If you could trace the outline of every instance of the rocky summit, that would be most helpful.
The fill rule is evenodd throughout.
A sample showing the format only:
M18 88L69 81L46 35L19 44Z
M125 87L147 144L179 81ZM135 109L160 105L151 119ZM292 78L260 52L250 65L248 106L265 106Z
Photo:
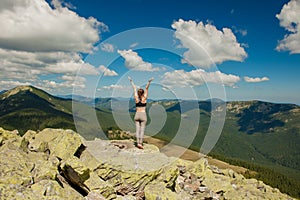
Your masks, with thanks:
M272 188L260 181L253 179L247 179L230 169L220 169L209 164L204 157L194 162L166 156L154 145L146 144L143 150L135 148L133 140L114 141L96 139L92 141L87 141L74 131L59 129L45 129L39 132L28 131L21 137L17 131L8 131L0 128L0 199L66 199L70 200L77 199L95 200L110 199L126 200L143 199L156 200L223 199L294 199L276 189Z

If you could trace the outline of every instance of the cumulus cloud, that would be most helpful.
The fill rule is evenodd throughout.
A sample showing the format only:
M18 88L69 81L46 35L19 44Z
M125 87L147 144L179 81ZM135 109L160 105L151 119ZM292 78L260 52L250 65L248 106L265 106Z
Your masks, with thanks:
M41 80L41 76L49 76L56 77L62 75L71 76L75 76L78 72L82 75L99 75L102 70L95 67L88 63L85 63L79 53L71 52L29 52L10 50L5 50L0 48L0 79L8 81L11 81L11 88L15 86L13 82L23 82L25 83L30 82L34 85L38 86L38 85ZM50 84L54 82L47 82L46 85L49 86L54 85L68 88L70 87L66 87L71 84ZM45 84L41 84L42 87Z
M263 77L261 78L257 77L253 78L246 76L244 78L245 81L251 83L255 83L260 82L269 81L269 78L267 77Z
M70 2L66 2L63 0L52 0L51 4L56 8L61 8L62 6L62 5L70 9L76 9L76 7L72 4Z
M10 89L13 87L19 86L22 85L31 85L31 83L29 82L23 82L8 80L10 81L4 80L0 80L1 89L3 90Z
M115 51L115 47L111 44L107 43L103 43L102 45L101 43L101 50L106 52L110 52L111 53Z
M79 70L82 75L99 75L100 71L93 66L89 64L84 62L79 54L74 52L30 52L10 50L5 50L0 48L0 67L1 71L0 78L23 79L36 79L39 75L56 74L75 74Z
M92 17L86 18L80 16L70 9L74 7L70 4L65 3L58 0L52 0L50 5L44 0L2 0L0 3L0 24L1 28L0 37L0 71L1 69L0 79L4 80L13 87L15 83L32 83L37 86L54 86L69 87L71 82L61 82L62 79L58 80L42 80L41 75L52 75L52 77L58 77L62 75L70 76L75 74L80 70L80 75L99 75L101 70L83 61L81 54L91 52L94 48L94 44L100 40L100 35L103 31L107 31L108 27L103 23ZM83 88L83 85L78 86Z
M62 81L59 81L59 82L55 80L43 80L37 83L37 87L38 86L43 89L48 90L50 90L60 88L72 88L74 87L83 89L85 86L86 78L80 76L72 75L64 75L58 78Z
M232 28L235 34L236 33L243 35L241 36L246 36L248 32L246 29L238 29L237 27L233 26ZM245 46L243 45L241 44L241 46Z
M222 30L219 30L214 26L210 24L205 24L202 22L197 23L191 20L187 21L180 19L172 24L172 28L176 30L175 33L175 37L180 40L182 47L189 49L183 54L184 58L182 61L184 63L188 63L199 67L208 68L216 64L220 64L226 61L242 61L248 56L241 44L237 42L237 40L231 29L227 28L223 28Z
M48 72L54 74L74 74L78 72L82 75L98 75L100 74L98 70L93 66L87 63L81 62L74 62L70 61L72 62L66 62L58 63L51 65L49 65L44 69Z
M85 84L84 82L76 81L71 81L57 82L54 80L43 80L40 85L39 83L36 85L42 89L47 90L49 90L61 88L72 88L74 87L83 89L84 87L85 89Z
M53 9L45 0L18 0L11 2L11 0L2 0L0 4L0 25L1 29L0 36L0 48L25 51L62 51L85 52L90 52L93 48L93 44L99 40L99 34L101 30L106 31L107 27L104 23L99 21L92 17L87 19L79 16L78 14L61 5L59 1L52 1L54 5Z
M116 51L125 59L125 65L128 69L132 70L141 71L159 71L159 68L153 68L152 64L144 61L143 60L138 54L130 49L128 50L120 50Z
M132 87L121 85L115 84L111 84L113 85L105 86L101 87L106 90L114 90L115 89L122 90L126 89L127 90L131 88Z
M69 88L70 89L74 87L81 88L85 88L85 84L86 80L84 77L80 77L64 75L58 79L62 80L59 82L55 80L38 80L38 79L34 81L34 86L44 90L47 91L51 91L55 90L57 93L57 90L65 88ZM17 86L24 85L33 85L33 83L31 82L25 81L21 82L16 80L17 81L11 80L1 80L0 82L2 90L3 89L10 89Z
M187 72L183 70L177 70L170 72L166 72L163 76L161 83L167 87L184 87L191 86L189 87L203 85L207 83L214 83L221 84L225 86L229 86L234 87L237 82L241 80L238 76L230 74L225 74L219 71L213 72L207 72L201 69L197 69L189 72Z
M293 54L297 54L300 53L300 4L300 0L291 0L290 2L284 5L280 13L276 15L280 22L280 26L285 28L286 30L290 32L290 33L284 36L284 40L283 38L279 43L276 48L276 50L281 51L289 51Z
M64 75L60 78L63 80L68 81L77 81L84 82L87 80L83 77L78 76L76 77L77 76Z
M131 44L130 47L131 48L133 48L139 45L140 44L136 42L136 43Z
M111 70L107 68L103 65L100 65L98 69L99 69L99 71L103 73L103 76L118 76L118 74L113 70Z
M132 94L132 87L127 85L113 84L111 85L109 85L103 86L97 89L98 92L100 92L101 96L120 97L128 97L128 95Z

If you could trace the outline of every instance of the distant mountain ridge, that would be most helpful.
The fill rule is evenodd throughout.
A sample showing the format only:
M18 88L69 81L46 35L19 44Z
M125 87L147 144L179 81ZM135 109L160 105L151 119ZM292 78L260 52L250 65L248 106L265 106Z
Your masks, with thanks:
M190 148L194 150L198 151L206 134L211 117L211 111L218 108L218 106L226 104L226 117L224 127L220 138L211 153L213 155L239 160L250 163L258 164L281 173L294 180L300 185L300 106L293 104L282 104L257 101L239 101L233 102L213 101L213 102L207 100L197 102L200 113L200 119L198 131ZM98 98L94 100L80 102L75 100L56 97L32 86L20 86L0 94L0 127L10 130L18 129L22 136L28 130L41 130L45 128L60 128L76 130L72 113L72 102L80 106L82 111L89 109L95 109L99 123L104 132L113 129L119 129L111 113L111 100L121 104L129 100L109 98ZM175 136L179 127L182 113L194 108L188 100L153 100L148 103L148 108L155 104L159 104L165 108L168 118L161 131L153 136L170 142ZM93 125L85 118L80 119L81 127L90 128L86 135L81 135L87 139L92 139L98 136L97 131L97 127L89 127ZM133 119L134 112L134 103L132 98L129 103L130 107L129 110ZM128 130L134 130L134 127L128 126ZM177 142L180 144L180 137ZM190 130L186 130L188 135Z
M211 99L213 100L198 101L198 109L202 112L209 113L213 110L226 103L226 114L229 119L235 118L239 127L239 131L249 134L260 133L268 133L273 132L288 124L292 124L294 129L300 129L300 125L298 125L293 121L300 122L297 117L300 117L300 106L293 104L282 104L259 101L239 101L227 102L217 99ZM94 99L76 95L69 95L62 97L57 97L47 93L40 89L30 86L20 86L4 92L0 94L0 118L10 118L14 115L33 110L37 111L40 113L51 113L59 116L62 115L67 118L68 124L72 124L72 119L68 118L72 116L72 100L89 105L101 110L111 111L111 104L113 100L121 103L130 99L108 98L98 98ZM152 100L147 103L151 106L153 104L159 104L166 108L166 112L171 113L175 111L179 112L179 113L194 109L195 101L183 100ZM129 110L134 112L134 102L131 102Z
M33 115L30 117L38 121L48 114L52 118L60 118L62 122L53 123L54 128L60 124L65 128L70 128L75 129L72 117L72 101L82 103L94 107L99 111L111 112L112 101L123 104L123 101L129 102L129 111L134 112L135 110L133 99L105 98L98 98L94 99L75 95L68 95L63 97L56 97L32 86L20 86L4 92L0 96L0 113L1 125L8 129L20 127L15 127L13 118L17 116L20 117L28 116ZM239 101L227 102L217 99L196 101L199 106L200 113L205 114L210 121L210 112L216 109L221 105L226 104L226 115L227 121L234 119L239 131L249 134L262 133L269 133L281 131L285 131L290 128L296 131L300 131L300 107L294 104L282 104L259 101ZM195 109L195 101L183 100L152 100L148 102L149 106L156 104L162 105L165 109L167 113L183 113L189 110ZM111 127L116 125L112 122ZM38 128L45 128L43 127L35 127Z
M237 123L240 125L240 131L242 131L246 132L250 134L257 132L273 132L276 127L282 127L285 125L285 121L282 120L275 115L282 113L288 114L288 112L293 111L297 112L297 109L299 109L299 106L291 104L275 104L266 102L256 101L247 107L249 108L244 109L242 113L238 113L236 116L240 118Z
M55 127L75 128L73 124L72 110L69 104L69 100L62 99L51 95L41 90L31 86L20 86L10 90L6 91L0 95L0 119L1 123L5 128L12 129L17 129L23 133L28 129L39 130L44 128L48 126ZM23 128L27 126L26 130Z
M94 110L94 106L92 107L87 103L82 103L78 101L54 96L42 90L30 85L23 86L19 86L0 94L0 126L9 130L17 129L22 136L27 130L41 130L48 127L51 128L62 128L76 130L75 124L74 122L72 106L76 106L84 112L90 110ZM82 136L88 139L92 139L98 136L97 127L92 124L86 119L84 117L76 116L77 125L84 128L84 132ZM99 120L101 118L101 126L105 131L112 127L116 127L115 123L110 124L112 115L106 111L105 113L96 108L96 114Z

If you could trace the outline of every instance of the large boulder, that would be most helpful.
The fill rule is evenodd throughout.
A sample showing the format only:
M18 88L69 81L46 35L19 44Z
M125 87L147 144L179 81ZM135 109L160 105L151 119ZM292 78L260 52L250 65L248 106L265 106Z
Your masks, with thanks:
M50 151L50 155L54 155L60 159L64 159L64 160L74 155L78 149L82 144L81 137L75 132L71 130L56 129L52 129L48 128L36 133L33 131L28 131L23 135L23 139L28 141L28 147L29 151L44 152L48 150Z
M63 181L58 180L60 173L62 162L71 159L82 143L79 135L74 132L69 131L65 131L61 129L46 129L40 132L29 131L22 137L15 131L8 131L0 128L1 143L0 150L0 198L4 199L78 199L83 198L82 194L71 187L67 180L63 178ZM67 149L61 150L56 147L60 145Z
M134 147L133 142L129 140L120 142L112 141L95 140L93 141L85 141L84 143L87 147L87 149L93 157L97 159L99 163L95 170L99 177L115 187L117 193L124 195L136 194L136 196L144 196L143 191L146 185L159 177L161 181L171 182L168 185L172 185L176 178L177 169L174 167L164 171L164 168L169 166L169 164L174 162L175 158L170 158L159 152L159 150L156 146L147 144L144 145L144 150L141 150Z
M87 188L94 193L99 194L107 199L111 199L116 198L116 194L115 187L112 185L106 182L99 177L95 172L91 172L90 175L89 179L88 179L84 182L84 186L85 184Z
M1 146L0 149L0 153L1 157L0 162L0 184L8 184L27 185L31 183L32 181L32 176L31 172L34 168L35 167L34 160L31 160L28 155L16 146L10 143L6 143L6 144ZM41 159L40 155L35 159Z
M194 162L167 156L161 153L157 147L146 143L143 150L136 148L133 140L114 141L102 140L86 141L73 131L60 129L45 129L39 132L27 131L23 137L19 136L17 131L8 131L0 128L0 199L77 199L92 200L115 199L121 200L158 199L181 200L198 199L284 199L289 200L293 198L255 179L248 179L232 170L226 169L222 170L209 164L206 158L202 158Z
M178 194L165 187L165 185L161 182L154 182L147 185L144 190L145 195L145 199L150 200L172 200L183 200Z
M58 173L59 173L58 168L60 164L60 162L57 157L53 156L50 156L46 154L38 153L28 153L28 158L32 161L34 161L34 167L31 173L34 178L35 182L39 181L40 180L48 179L55 180Z
M0 183L0 198L6 200L14 199L15 200L25 200L23 199L31 200L44 199L44 197L39 194L32 191L31 189L18 184L6 184Z
M1 127L0 128L0 145L2 145L5 140L15 139L19 139L20 137L17 130L11 131L6 130Z
M62 174L74 185L75 185L78 187L79 187L87 193L89 192L89 188L83 183L90 178L90 169L85 166L80 160L80 159L74 156L73 156L65 160L63 160L60 166Z
M74 189L68 185L64 185L64 187L61 187L61 186L57 181L53 180L49 180L45 179L35 183L30 188L32 192L32 193L36 194L39 198L43 197L47 199L82 199L82 195Z

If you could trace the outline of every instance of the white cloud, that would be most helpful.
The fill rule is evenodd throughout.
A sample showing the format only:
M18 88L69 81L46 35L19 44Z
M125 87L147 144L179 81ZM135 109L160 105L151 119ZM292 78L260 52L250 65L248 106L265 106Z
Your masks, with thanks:
M9 80L11 81L1 80L0 79L1 90L7 90L17 86L24 85L31 85L31 83L29 82L25 82L13 81Z
M64 80L62 82L58 82L54 80L44 80L40 81L37 85L42 88L46 90L50 90L60 88L71 88L76 87L77 89L80 88L85 88L85 84L86 80L84 77L78 76L72 75L74 76L68 75L64 75L58 79Z
M67 81L72 81L70 82L78 81L82 83L86 81L86 78L79 76L63 75L61 78L62 80Z
M170 72L166 72L163 76L161 83L167 87L177 87L198 86L203 85L207 83L211 83L222 84L222 85L234 87L237 82L241 80L238 76L229 74L225 74L219 71L213 72L207 72L201 69L197 69L189 72L185 72L184 70L177 70Z
M118 76L118 74L113 70L111 70L107 68L103 65L100 65L98 69L99 69L100 72L102 72L104 76Z
M72 61L68 62L56 63L52 65L49 65L44 69L48 72L54 74L76 74L77 72L82 75L99 75L99 71L93 66L87 63L81 62L73 62Z
M187 21L180 19L172 24L172 28L176 29L175 33L175 37L180 40L182 46L188 49L184 54L184 59L181 61L184 63L189 63L195 66L206 68L213 66L215 64L219 64L229 60L234 61L243 61L247 56L247 54L242 46L237 42L236 38L231 29L227 28L223 28L222 31L219 30L214 26L210 24L205 24L202 22L197 23L191 20Z
M109 85L103 86L97 89L97 90L101 96L118 97L129 97L132 93L133 91L131 86L127 85L115 84L111 84L113 85Z
M59 0L51 0L52 7L44 0L2 0L0 3L0 25L1 29L0 36L0 78L12 86L16 83L32 83L35 85L48 85L49 87L54 85L69 88L71 84L68 81L61 83L61 79L44 81L41 75L54 75L51 77L57 77L61 75L69 76L74 75L80 70L80 75L99 75L101 71L90 64L84 62L80 53L84 53L91 52L94 48L94 44L99 41L101 32L109 30L103 22L100 22L93 17L85 18L70 10L75 8L71 4L65 3ZM84 87L80 82L79 87Z
M0 48L0 68L1 72L0 75L0 79L12 79L12 81L31 81L36 79L38 74L40 73L40 63L34 59L33 54L24 52L20 53L20 52L4 50Z
M139 45L139 42L138 44L137 42L132 44L128 47L133 48Z
M61 83L51 80L44 80L43 83L43 85L37 85L42 89L47 91L51 91L52 89L65 88L71 88L76 87L77 89L80 88L82 89L85 88L85 84L84 83L76 82L71 82L65 81L67 82L61 82Z
M76 9L76 7L69 2L64 2L64 0L52 0L51 4L55 7L57 8L61 8L62 6L60 5L62 5L70 9Z
M132 87L121 85L114 84L107 86L103 86L102 88L106 90L116 90L114 89L122 90L126 89L126 90L131 88Z
M291 32L283 37L285 38L281 40L276 48L276 50L281 51L289 51L293 54L300 53L300 0L291 0L290 2L284 5L280 13L276 15L280 22L280 26L284 27L288 32Z
M248 32L247 31L246 29L238 29L237 27L233 26L232 28L234 32L234 33L238 33L242 35L242 36L246 36ZM241 46L244 46L244 44L241 44Z
M110 52L111 53L115 51L115 49L113 45L108 43L105 43L101 44L101 50L106 52Z
M141 71L159 71L159 68L153 68L152 64L144 61L143 60L138 54L130 49L128 50L120 50L116 51L125 59L125 65L128 69L132 70Z
M0 47L8 49L27 51L62 51L85 52L89 52L93 49L93 44L99 40L99 34L102 27L104 31L108 28L106 25L92 17L87 19L79 16L78 14L61 5L58 1L52 1L56 8L52 9L47 2L43 0L17 0L10 4L11 0L2 0L0 4L0 25L1 29L0 36Z
M99 70L93 66L89 64L84 62L79 54L74 52L32 52L9 50L5 50L0 48L0 67L1 71L0 78L24 79L28 79L37 78L38 75L57 74L69 74L67 73L75 74L80 68L80 74L85 75L99 75Z
M34 85L34 86L44 90L47 91L60 90L66 88L72 89L73 87L80 88L85 88L85 84L86 80L84 77L80 77L64 75L58 79L63 80L62 82L58 82L55 80L40 80L38 79L33 82L29 81L21 81L5 80L1 80L0 82L2 90L3 89L10 89L17 86L24 85Z
M246 76L245 75L244 80L247 82L254 83L266 81L269 81L269 78L267 77L263 77L261 78L257 77L253 78Z

